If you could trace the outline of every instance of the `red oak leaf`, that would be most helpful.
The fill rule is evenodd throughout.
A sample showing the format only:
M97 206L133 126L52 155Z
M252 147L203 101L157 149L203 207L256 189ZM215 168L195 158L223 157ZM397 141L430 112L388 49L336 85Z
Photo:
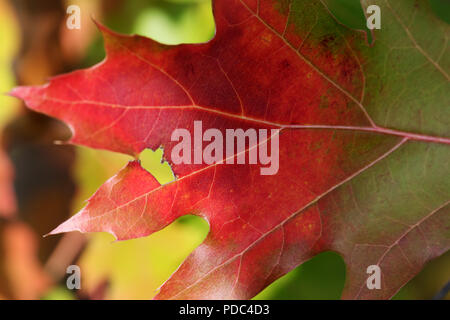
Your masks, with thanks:
M146 236L163 228L182 215L195 214L207 220L210 226L209 235L161 288L158 299L251 298L269 284L319 252L333 250L341 254L347 265L347 277L343 298L390 298L428 262L450 248L449 189L450 133L448 119L449 86L447 44L449 27L436 19L426 5L421 5L412 23L405 20L415 4L380 2L385 28L376 33L377 42L369 48L360 33L347 29L334 20L323 1L271 0L215 0L214 8L217 31L213 41L198 45L166 46L142 37L118 35L101 26L107 52L107 59L97 66L54 78L45 86L16 88L12 94L25 100L30 108L65 121L73 131L72 143L135 155L147 148L155 149L162 146L177 178L175 182L162 186L136 161L131 162L97 191L83 210L51 233L77 230L87 232L108 231L121 240ZM171 139L175 129L187 129L194 139L207 130L217 128L224 137L227 129L274 130L275 134L232 154L227 160L245 155L247 164L202 163L188 164L174 161L172 153L180 142ZM267 164L249 164L252 153L265 147L269 148L279 139L279 166L269 175L260 174ZM382 270L381 289L372 291L366 286L367 267L377 264ZM425 34L412 34L417 24L432 29L438 41L431 43ZM194 159L208 143L192 142ZM201 133L195 127L195 121L202 121Z

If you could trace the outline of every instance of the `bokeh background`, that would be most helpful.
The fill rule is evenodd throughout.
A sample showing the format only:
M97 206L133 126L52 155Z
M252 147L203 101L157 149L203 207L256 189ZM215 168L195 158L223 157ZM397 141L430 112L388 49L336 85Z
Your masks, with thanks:
M83 207L87 198L104 182L131 160L128 156L57 143L69 137L68 129L61 123L27 110L21 102L4 94L17 85L42 85L51 76L96 64L104 58L102 39L92 19L99 21L113 30L128 34L137 33L167 44L198 43L210 40L214 35L214 23L210 0L0 0L0 164L0 299L151 299L158 288L202 241L208 232L208 226L202 219L190 216L181 218L165 229L149 237L122 242L114 242L111 235L101 233L85 235L74 233L44 238L45 234ZM345 280L345 264L338 254L328 252L319 255L278 280L258 295L255 299L339 299ZM450 252L431 263L396 295L395 299L432 299L450 279ZM364 16L358 0L327 0L333 12L341 22L352 28L365 30ZM143 164L162 184L174 180L169 164L161 162L162 152L147 150L142 155ZM66 288L66 267L74 263L81 267L82 290L72 291ZM81 30L66 29L66 7L76 3L81 9ZM450 0L418 0L430 1L439 18L450 23Z

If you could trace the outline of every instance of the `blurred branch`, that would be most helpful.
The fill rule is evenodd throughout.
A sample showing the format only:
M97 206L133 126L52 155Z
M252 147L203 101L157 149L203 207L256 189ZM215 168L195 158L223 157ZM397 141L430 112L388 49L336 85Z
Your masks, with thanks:
M82 251L87 241L86 235L79 233L74 232L72 233L68 233L64 235L50 256L44 267L44 269L53 279L56 282L60 281L66 274L66 267L74 263Z
M71 173L75 158L75 152L73 146L54 146L54 140L66 140L69 131L61 123L42 115L23 109L24 110L7 124L2 134L2 143L14 169L14 186L17 202L17 221L5 221L0 233L0 278L5 278L0 289L8 288L5 297L16 299L39 299L52 284L53 280L44 270L43 263L51 255L61 236L44 239L41 236L70 216L72 199L75 194L75 183ZM64 0L9 0L21 30L21 46L14 62L14 69L17 85L35 85L44 83L49 76L73 69L72 61L65 56L60 41L61 29L66 17Z

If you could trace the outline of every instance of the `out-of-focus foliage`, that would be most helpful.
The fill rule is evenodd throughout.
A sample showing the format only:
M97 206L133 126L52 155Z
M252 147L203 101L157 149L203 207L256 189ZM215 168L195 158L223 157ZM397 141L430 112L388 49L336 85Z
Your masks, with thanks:
M441 18L444 22L450 23L450 1L446 0L429 0L430 3L433 9L437 16Z
M135 33L152 38L160 42L168 44L191 43L195 43L204 42L212 38L214 34L214 21L212 13L212 6L210 0L149 0L145 1L139 0L127 0L123 8L105 21L107 25L117 31L127 33Z
M6 0L0 0L0 70L0 128L8 121L17 109L18 101L4 94L10 90L15 84L14 76L12 66L12 62L20 44L20 31L11 8Z
M204 42L212 38L214 34L214 22L212 14L211 2L208 0L173 0L169 1L154 1L152 6L142 11L138 16L134 25L134 31L135 33L147 36L164 43L170 44L189 43L197 43Z
M335 300L340 299L341 293L344 285L345 273L345 265L343 259L338 255L332 252L325 252L306 262L296 269L280 279L271 285L255 297L256 300L263 299L302 299L306 300L315 299L322 299Z
M8 30L11 32L0 32L0 93L7 92L11 87L15 85L14 77L12 69L12 61L18 49L19 43L19 30L12 11L6 0L0 0L0 30ZM0 217L9 217L13 216L16 210L16 203L12 186L12 181L13 175L12 170L12 166L4 151L0 149ZM1 93L0 98L0 131L4 126L12 117L17 111L18 101Z
M102 22L115 31L128 34L137 34L151 38L162 43L173 45L183 43L201 43L209 40L214 36L215 30L215 25L212 13L212 5L211 0L128 0L122 2L112 1L112 4L107 5L107 13ZM91 66L93 61L98 61L102 59L104 55L102 41L100 34L93 43L85 61L81 66L86 67Z

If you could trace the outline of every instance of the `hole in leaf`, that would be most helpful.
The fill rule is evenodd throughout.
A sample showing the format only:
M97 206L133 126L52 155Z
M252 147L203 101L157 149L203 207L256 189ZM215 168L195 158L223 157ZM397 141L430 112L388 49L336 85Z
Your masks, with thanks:
M163 185L171 182L175 180L175 177L171 167L167 161L162 161L163 154L163 150L164 149L160 148L155 151L150 149L146 149L140 154L141 166L148 171L157 179L159 183Z
M198 238L202 238L202 242L204 240L209 232L209 226L208 222L204 219L200 217L193 215L186 215L179 218L175 221L175 223L181 226L194 229L193 232L197 232Z

